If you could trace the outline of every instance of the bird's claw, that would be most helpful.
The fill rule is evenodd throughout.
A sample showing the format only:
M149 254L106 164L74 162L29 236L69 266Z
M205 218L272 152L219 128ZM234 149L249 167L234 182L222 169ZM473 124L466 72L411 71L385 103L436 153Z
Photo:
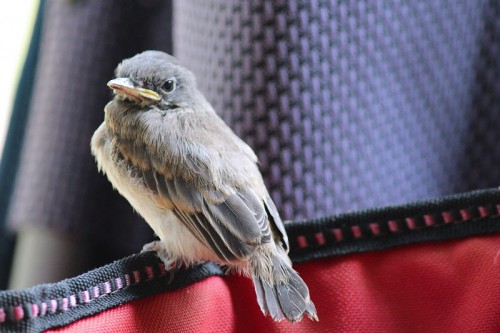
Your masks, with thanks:
M141 253L146 252L157 252L165 251L165 248L160 240L156 240L156 241L151 242L144 245L141 251Z
M162 261L164 270L170 273L171 277L170 276L169 284L173 279L173 273L178 269L177 261L169 256L162 242L158 240L159 241L155 241L145 244L142 249L140 253L147 252L155 252L161 261Z

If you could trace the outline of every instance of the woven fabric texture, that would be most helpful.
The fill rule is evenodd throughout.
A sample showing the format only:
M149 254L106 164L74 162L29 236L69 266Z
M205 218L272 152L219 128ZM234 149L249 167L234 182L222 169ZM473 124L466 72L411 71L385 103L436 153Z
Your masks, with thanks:
M264 1L230 2L222 0L175 1L174 49L177 56L197 74L200 86L221 115L257 152L272 195L285 218L310 218L357 209L405 202L477 188L495 186L500 183L500 145L499 99L500 27L499 3L488 1Z
M315 301L320 321L316 322L305 319L299 323L291 324L285 321L277 323L268 317L263 317L254 299L255 291L250 281L239 276L213 277L173 292L160 293L148 298L130 302L49 332L160 332L298 332L331 333L377 332L392 333L410 332L441 333L466 333L470 332L497 333L500 328L499 320L500 291L498 287L499 257L496 249L500 238L499 234L478 238L469 238L465 240L422 244L383 251L371 252L304 263L295 267L310 286L311 297Z

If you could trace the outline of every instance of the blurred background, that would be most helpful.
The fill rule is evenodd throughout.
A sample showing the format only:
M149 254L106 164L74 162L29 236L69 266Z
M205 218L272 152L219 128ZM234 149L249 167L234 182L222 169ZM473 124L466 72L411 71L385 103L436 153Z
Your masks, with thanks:
M3 52L0 53L0 71L2 74L0 81L0 152L2 152L5 143L5 139L8 129L18 83L32 35L33 27L38 9L39 4L38 0L28 0L14 4L10 2L2 2L0 5L0 42L3 47ZM4 273L0 273L0 289L5 289L7 284L8 272L10 267L12 250L14 243L14 236L11 234L7 235L4 229L5 218L6 216L8 191L0 191L0 269ZM11 163L4 158L1 162L3 170L7 169L6 164ZM0 179L6 178L10 176L5 174L9 171L2 171L4 175L0 175ZM1 182L3 186L6 183Z
M172 53L197 76L199 86L224 120L256 151L268 189L284 220L302 220L350 211L397 204L500 185L500 2L485 0L396 1L380 0L317 1L305 0L277 1L173 0L59 0L43 0L26 7L2 8L2 45L6 45L1 64L6 66L2 76L2 104L2 125L6 144L0 164L0 287L18 289L44 282L54 282L136 252L155 235L98 171L89 150L90 137L103 120L103 108L111 96L106 85L119 61L149 48ZM13 19L16 12L23 18Z
M35 20L38 4L38 0L28 0L17 4L6 2L0 3L0 39L1 43L5 48L0 57L0 70L2 73L2 80L0 80L0 152L3 146L10 117L19 75L23 65L29 43L31 38L33 25Z

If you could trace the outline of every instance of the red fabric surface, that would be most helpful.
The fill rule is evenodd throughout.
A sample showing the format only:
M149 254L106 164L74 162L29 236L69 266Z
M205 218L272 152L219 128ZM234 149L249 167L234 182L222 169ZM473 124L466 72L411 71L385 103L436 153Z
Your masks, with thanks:
M297 270L308 284L320 318L320 322L312 322L307 319L293 325L287 322L276 323L261 313L256 302L253 287L250 280L238 276L212 277L178 291L164 293L125 304L50 332L277 332L496 332L500 332L500 234L461 240L405 246L390 250L337 257L296 265Z

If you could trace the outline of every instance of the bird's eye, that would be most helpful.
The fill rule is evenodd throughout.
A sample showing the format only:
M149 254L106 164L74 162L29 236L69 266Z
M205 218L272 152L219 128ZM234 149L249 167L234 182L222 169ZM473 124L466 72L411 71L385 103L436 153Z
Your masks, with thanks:
M172 92L176 87L176 82L175 78L171 78L166 81L162 87L163 90L168 93Z

